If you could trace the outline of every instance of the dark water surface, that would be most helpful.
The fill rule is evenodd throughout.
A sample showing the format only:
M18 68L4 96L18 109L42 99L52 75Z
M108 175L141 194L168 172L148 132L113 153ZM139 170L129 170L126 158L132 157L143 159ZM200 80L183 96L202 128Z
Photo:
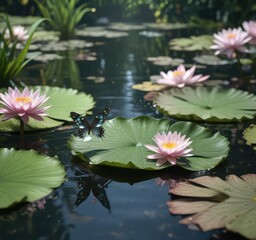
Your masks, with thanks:
M0 223L0 240L12 239L29 240L63 239L76 240L89 239L98 240L131 240L147 240L188 239L192 240L221 239L242 239L242 237L221 230L211 231L204 233L195 227L179 224L180 216L173 216L169 214L166 202L170 199L168 186L158 186L154 178L159 177L176 179L199 176L203 174L208 174L223 177L229 174L235 174L239 175L251 173L256 169L255 152L243 143L242 132L249 123L240 124L224 125L207 125L215 131L220 131L228 137L231 142L231 149L228 157L225 162L210 172L190 173L176 169L159 172L150 175L142 171L127 171L119 169L101 168L90 173L83 164L73 157L66 145L68 139L76 129L52 130L26 134L27 141L31 148L39 149L53 156L57 154L67 170L67 181L50 196L46 198L44 209L37 209L29 214L21 209L10 214L3 214ZM168 71L168 67L154 66L144 58L151 56L169 55L173 57L186 57L185 63L193 63L191 57L197 54L172 51L168 49L168 40L173 37L190 35L186 29L182 31L173 31L159 37L151 38L139 35L137 31L130 31L128 37L116 39L96 39L106 43L101 46L97 46L91 49L97 53L97 60L93 62L82 61L76 62L80 72L80 83L65 81L59 85L78 89L92 95L96 101L96 105L93 111L95 115L109 105L113 109L108 116L109 119L117 116L132 117L144 115L159 118L163 116L154 109L151 103L143 99L145 92L132 90L131 85L149 80L149 76L159 74L160 70ZM1 147L12 147L17 141L19 135L11 134L2 134L0 138ZM105 81L99 84L85 78L89 76L105 76ZM212 66L199 72L213 71L212 80L218 74ZM38 81L33 84L40 84L40 76L33 72ZM49 80L48 84L54 85L54 81ZM89 42L97 40L88 38Z

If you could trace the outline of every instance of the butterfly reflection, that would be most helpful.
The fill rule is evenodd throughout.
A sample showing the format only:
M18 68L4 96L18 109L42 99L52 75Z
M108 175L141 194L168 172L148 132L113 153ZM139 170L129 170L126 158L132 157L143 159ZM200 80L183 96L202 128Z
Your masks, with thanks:
M81 116L81 115L75 112L70 112L70 115L73 120L78 126L77 136L81 138L84 138L86 134L90 135L91 132L94 136L102 138L104 135L104 129L102 126L106 119L107 114L111 111L111 108L109 107L105 109L97 115L95 117L91 123L89 123L85 116Z
M76 207L78 206L88 198L90 194L90 192L92 192L96 199L106 208L110 211L111 211L111 207L105 190L111 182L111 180L100 176L95 174L88 174L87 176L79 177L77 181L77 185L79 189L74 206Z

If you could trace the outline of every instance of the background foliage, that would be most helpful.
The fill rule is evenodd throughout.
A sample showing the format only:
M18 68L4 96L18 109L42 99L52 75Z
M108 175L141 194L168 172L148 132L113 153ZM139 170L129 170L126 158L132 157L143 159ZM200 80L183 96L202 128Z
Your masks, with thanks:
M95 7L98 11L92 14L95 18L105 16L110 18L113 17L119 18L124 17L130 20L137 20L150 19L163 22L169 21L185 21L192 20L197 21L198 18L202 19L215 20L221 23L228 24L232 23L234 26L240 24L242 21L250 19L255 19L256 4L254 0L245 0L241 1L237 0L232 0L232 8L230 8L230 1L210 0L88 0L80 0L79 4L87 3L89 7ZM30 14L38 16L39 12L34 0L22 0L16 1L12 0L8 0L1 3L0 11L15 15L26 15Z

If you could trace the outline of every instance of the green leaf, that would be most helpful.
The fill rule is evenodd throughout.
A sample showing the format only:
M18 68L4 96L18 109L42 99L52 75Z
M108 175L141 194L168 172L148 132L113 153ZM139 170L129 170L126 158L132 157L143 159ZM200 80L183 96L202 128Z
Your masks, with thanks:
M182 182L177 184L174 189L170 189L170 193L181 196L189 197L189 198L174 200L168 202L170 212L174 214L195 214L182 219L179 223L188 224L197 224L204 231L226 227L229 230L240 234L249 239L256 239L256 174L247 174L240 177L240 178L234 175L229 175L225 181L217 177L205 176L189 180L187 183Z
M253 145L253 149L256 150L256 125L253 124L251 125L246 129L245 128L244 134L243 136L246 141L246 144L249 145Z
M188 158L178 164L182 167L189 170L194 171L202 170L212 168L218 164L227 156L229 149L227 139L219 133L212 134L209 130L194 123L184 122L179 122L173 123L166 119L162 119L160 120L148 117L140 117L128 119L118 117L105 122L104 127L105 131L105 135L103 139L97 138L92 136L92 140L88 141L72 136L68 142L69 148L82 159L83 159L82 153L90 157L91 164L96 164L113 166L127 168L133 168L149 170L157 170L168 167L168 165L157 167L155 161L150 161L145 158L151 153L144 145L147 144L154 144L152 139L157 132L177 131L191 138L192 142L191 146L194 156Z
M159 93L155 100L155 103L160 111L173 117L182 119L211 122L235 122L248 119L253 119L256 112L256 97L252 94L240 90L232 89L225 89L217 87L212 88L202 87L193 88L191 87L185 87L181 89L175 88Z
M65 171L58 159L39 154L33 150L28 151L24 150L7 149L0 149L0 199L1 197L0 205L0 209L9 207L22 201L25 202L33 202L42 198L51 193L53 189L61 185L65 178Z
M92 109L95 103L91 95L88 95L82 92L78 92L78 90L55 87L43 86L34 86L30 88L35 90L40 89L40 94L45 94L50 97L45 104L46 106L53 105L45 112L49 113L47 117L44 117L44 121L38 121L30 118L29 123L25 127L27 128L24 130L38 130L56 127L62 125L64 121L73 121L70 117L70 112L73 111L85 115L91 109ZM20 122L16 119L12 119L5 121L0 121L0 131L19 131ZM0 92L4 92L7 90L2 88Z
M56 87L42 86L35 86L34 89L40 89L41 94L45 93L46 95L51 97L47 100L47 105L52 105L52 107L47 110L47 114L48 113L50 118L56 119L64 121L69 121L71 120L70 116L70 112L72 111L85 115L89 110L93 108L95 103L93 100L92 96L84 93L74 89L68 88L70 89Z
M188 38L177 38L173 39L169 42L170 48L174 50L191 51L196 51L209 50L211 45L213 44L213 36L211 35L202 35L200 36L192 36Z

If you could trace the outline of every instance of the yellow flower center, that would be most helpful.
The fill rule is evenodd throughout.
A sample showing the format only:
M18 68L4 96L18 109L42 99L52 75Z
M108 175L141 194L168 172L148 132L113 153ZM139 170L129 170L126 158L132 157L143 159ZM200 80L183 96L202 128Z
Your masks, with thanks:
M19 103L24 104L31 102L31 98L27 97L17 97L15 100L15 102Z
M232 33L228 34L227 33L227 38L231 39L236 37L236 34Z
M172 149L176 147L178 145L176 143L170 142L166 142L162 144L162 147L166 149Z
M176 76L174 77L179 76L180 76L184 74L186 72L182 71L177 71L179 70L173 72L173 76Z

